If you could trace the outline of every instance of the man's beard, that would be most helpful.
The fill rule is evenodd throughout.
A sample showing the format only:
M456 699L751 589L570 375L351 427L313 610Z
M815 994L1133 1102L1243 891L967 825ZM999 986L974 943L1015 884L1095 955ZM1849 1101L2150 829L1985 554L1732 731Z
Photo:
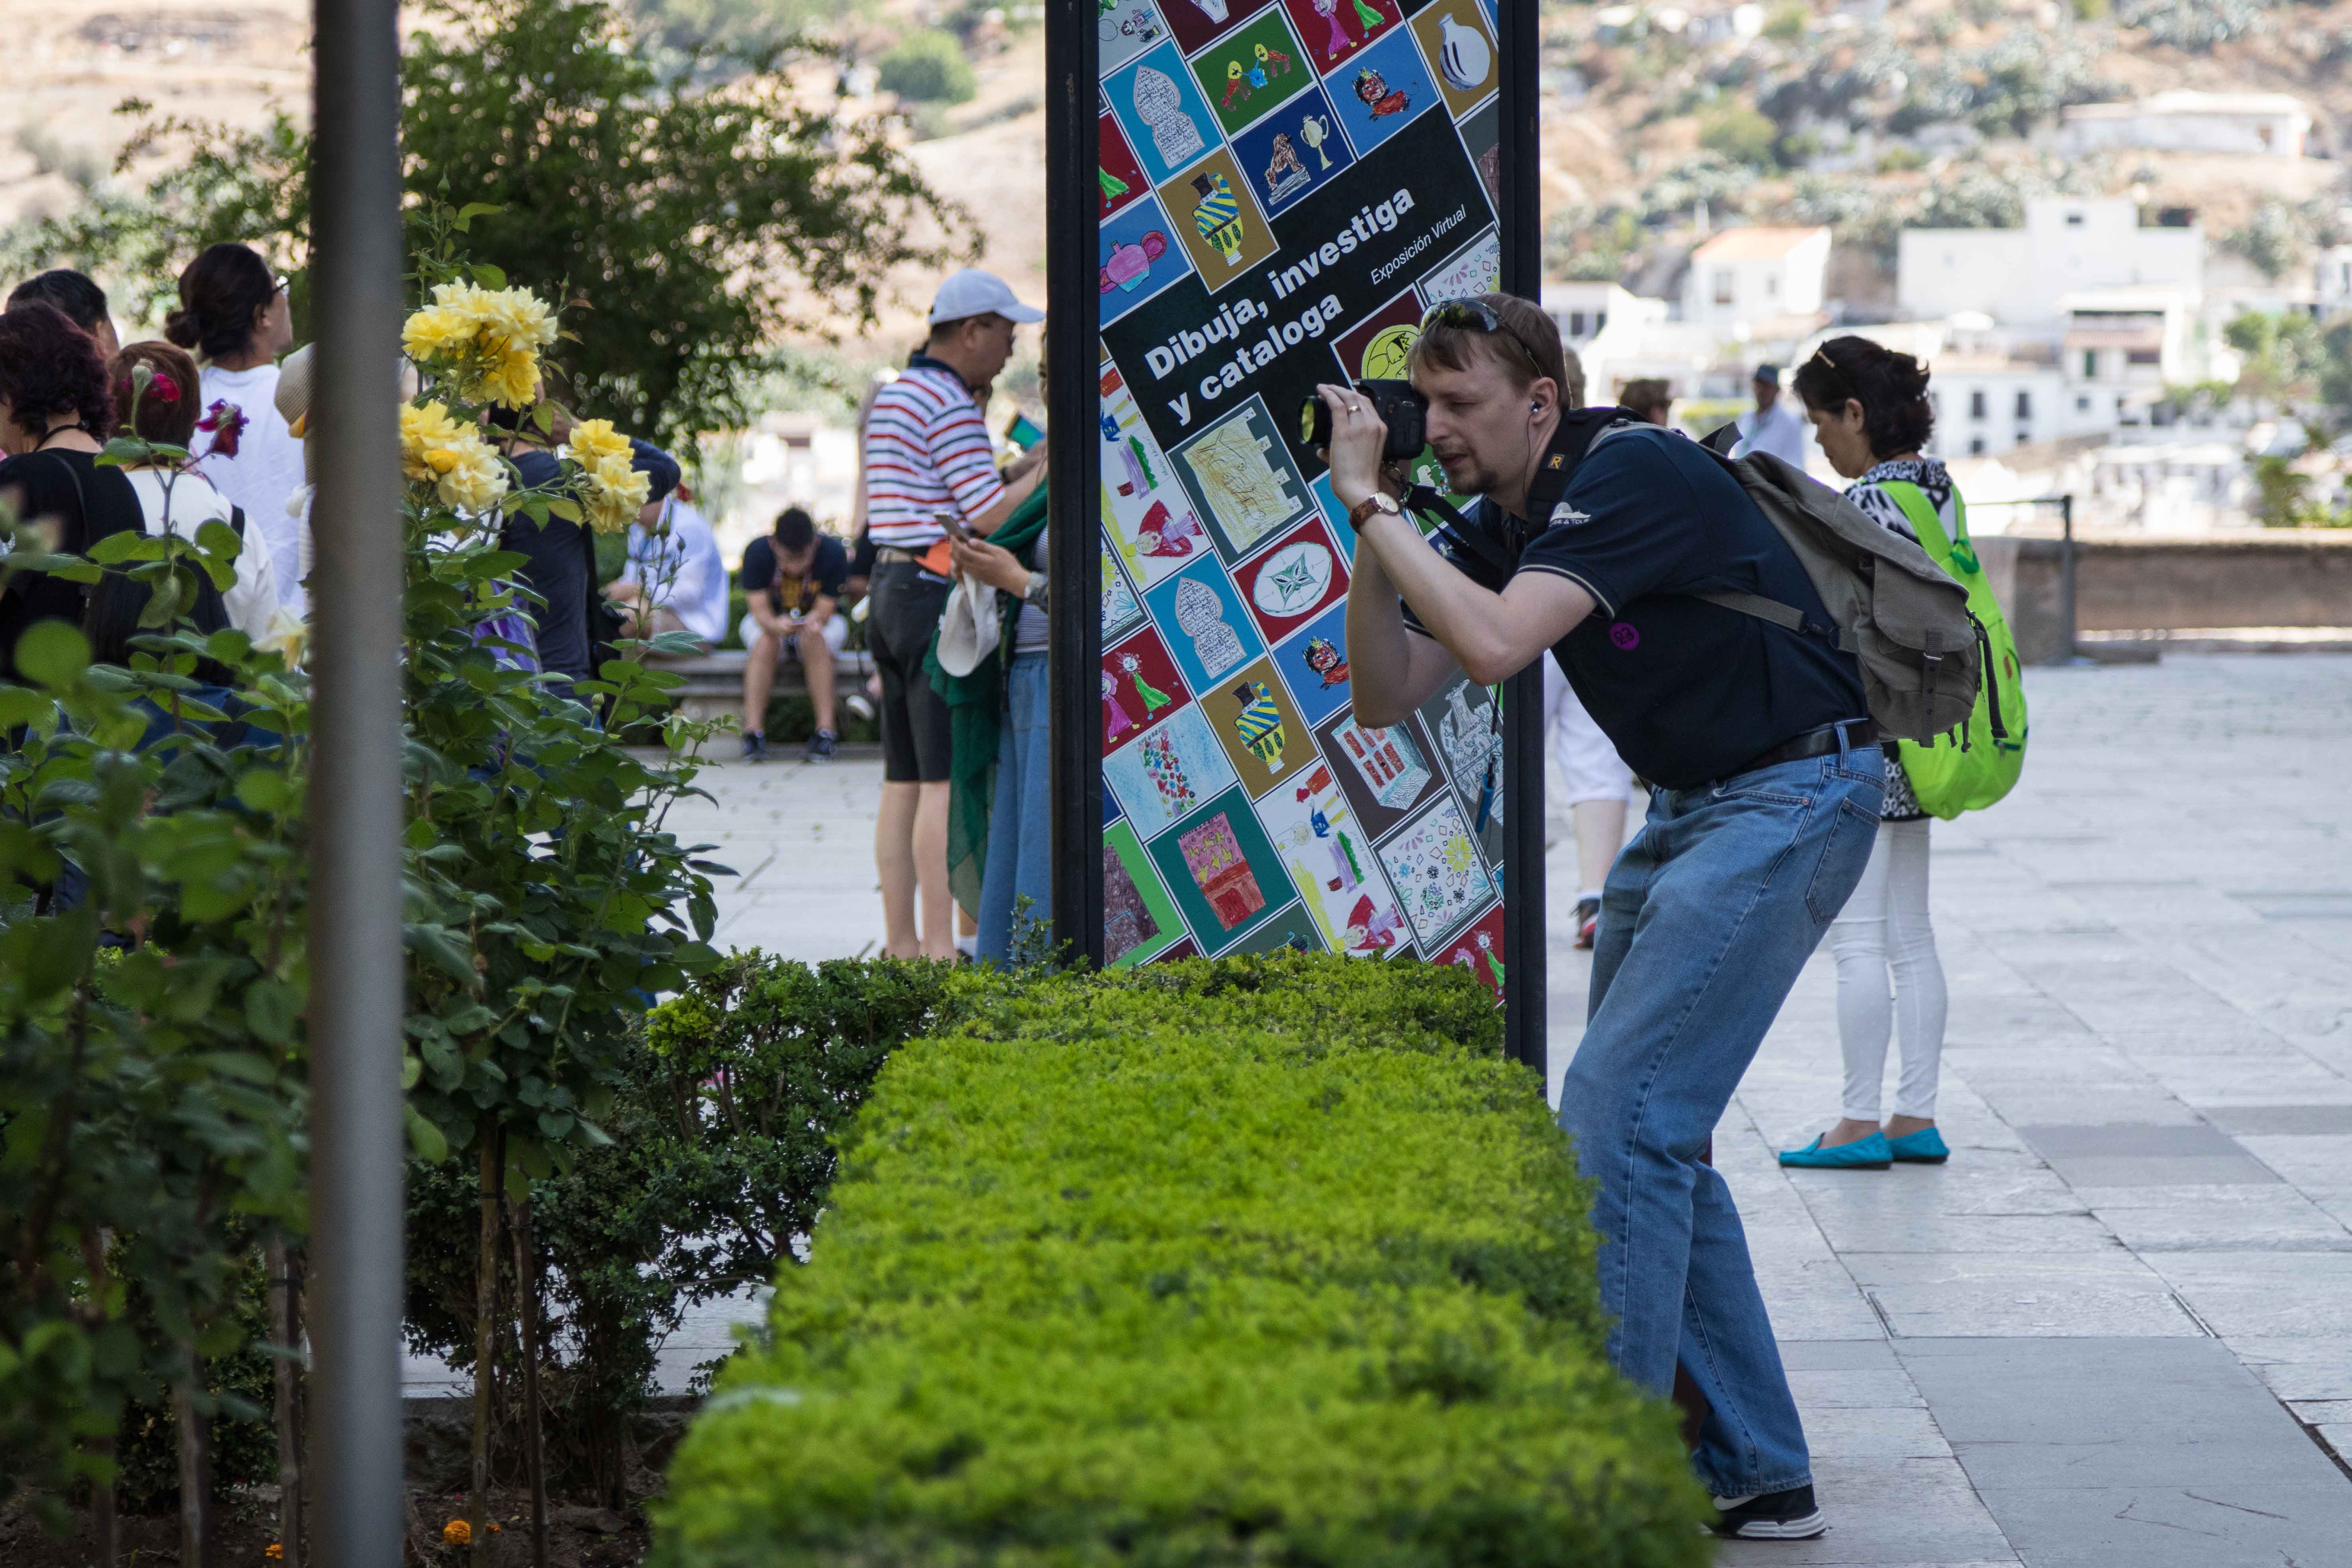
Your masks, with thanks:
M1481 461L1475 453L1466 451L1450 460L1441 455L1439 460L1446 474L1448 488L1456 495L1483 496L1500 489L1505 482L1502 473Z

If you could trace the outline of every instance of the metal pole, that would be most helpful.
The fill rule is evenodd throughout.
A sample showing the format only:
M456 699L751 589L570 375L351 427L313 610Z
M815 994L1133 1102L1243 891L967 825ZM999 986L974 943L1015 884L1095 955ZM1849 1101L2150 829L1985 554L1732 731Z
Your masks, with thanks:
M395 408L402 299L397 0L317 0L310 283L319 344L312 410L318 437L312 620L312 900L310 922L311 1419L314 1561L338 1568L398 1568L404 1537L400 1367L404 1127L400 1070L404 997L400 888L402 817L401 670L403 543Z
M1047 392L1050 409L1049 538L1052 868L1054 929L1056 944L1098 967L1104 959L1104 894L1101 857L1100 552L1099 481L1100 445L1094 434L1098 356L1097 163L1098 52L1097 7L1088 0L1051 0L1047 27Z
M1548 952L1544 844L1546 778L1543 741L1543 660L1546 653L1504 684L1505 866L1506 1045L1510 1056L1542 1073L1547 1072ZM1541 286L1538 0L1502 0L1497 16L1500 123L1502 288L1508 292L1536 300Z
M2070 661L2080 656L2076 604L2076 555L2074 528L2074 495L2070 492L2058 498L2062 514L2062 580L2063 620L2067 631L2067 657Z

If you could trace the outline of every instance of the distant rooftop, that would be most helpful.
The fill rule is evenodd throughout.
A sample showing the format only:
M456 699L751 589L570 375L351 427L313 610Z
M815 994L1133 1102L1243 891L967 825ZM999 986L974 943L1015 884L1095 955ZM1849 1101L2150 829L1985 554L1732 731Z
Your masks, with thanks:
M2303 101L2289 94L2260 92L2210 92L2179 89L2165 90L2136 102L2084 104L2068 107L2062 113L2067 121L2127 118L2143 114L2213 115L2309 115Z
M1727 229L1703 243L1693 254L1693 260L1711 262L1780 258L1808 242L1830 233L1826 226L1754 226Z

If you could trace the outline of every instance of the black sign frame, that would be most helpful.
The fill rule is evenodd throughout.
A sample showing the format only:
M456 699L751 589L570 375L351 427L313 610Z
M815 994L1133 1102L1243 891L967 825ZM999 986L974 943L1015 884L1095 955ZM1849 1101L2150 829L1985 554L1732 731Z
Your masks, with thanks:
M1050 460L1052 607L1049 662L1053 713L1051 787L1055 936L1066 951L1098 966L1105 957L1103 708L1097 696L1103 656L1100 606L1101 444L1089 437L1097 416L1102 312L1099 155L1101 0L1047 0L1047 401L1054 432ZM1543 674L1538 662L1510 679L1504 689L1503 946L1510 970L1504 990L1507 1052L1540 1072L1546 1069L1547 997L1544 855ZM1538 9L1535 0L1494 0L1490 14L1497 73L1497 174L1495 205L1503 289L1532 298L1539 291L1541 230L1538 185ZM1431 0L1404 0L1403 13L1420 14Z

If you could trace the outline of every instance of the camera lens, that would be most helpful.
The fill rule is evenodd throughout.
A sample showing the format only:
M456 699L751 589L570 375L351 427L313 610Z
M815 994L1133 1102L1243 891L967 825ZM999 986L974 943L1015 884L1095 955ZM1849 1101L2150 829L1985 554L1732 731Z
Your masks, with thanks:
M1309 448L1328 444L1326 425L1328 418L1328 407L1319 395L1310 395L1303 400L1300 407L1299 428L1301 445Z

